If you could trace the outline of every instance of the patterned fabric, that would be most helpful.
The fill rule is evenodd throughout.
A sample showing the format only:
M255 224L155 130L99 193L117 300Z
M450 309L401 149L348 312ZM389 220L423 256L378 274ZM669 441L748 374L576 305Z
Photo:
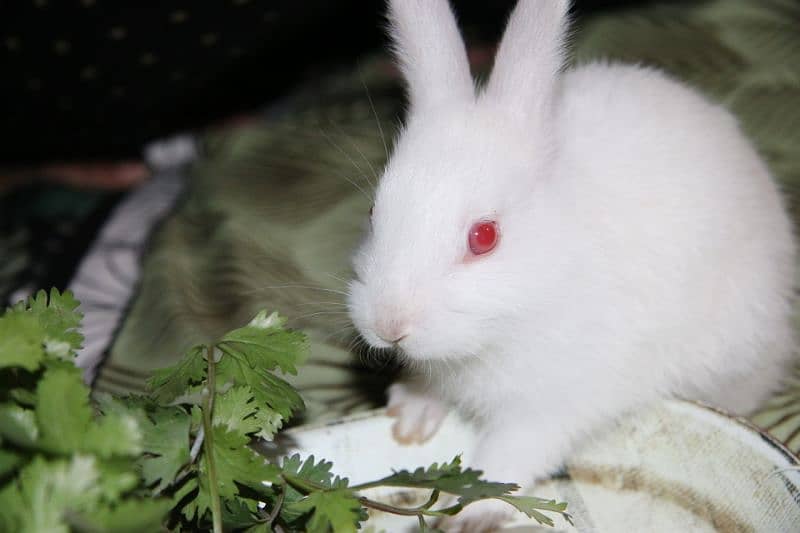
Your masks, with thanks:
M188 345L203 341L247 320L260 307L276 309L291 318L291 325L306 330L313 340L312 357L295 381L309 401L309 419L336 416L376 404L392 374L382 367L390 363L365 351L356 340L343 306L343 291L348 274L348 257L366 221L370 190L388 151L385 145L399 124L402 96L388 63L379 59L367 64L358 72L330 79L298 96L258 127L208 139L206 155L193 166L188 191L172 215L154 233L138 291L95 384L99 390L139 390L151 369L171 363ZM800 213L800 110L800 6L792 0L721 0L669 6L638 8L583 20L575 39L575 59L611 58L657 66L703 90L707 95L732 109L768 160L795 214ZM755 419L798 450L800 446L800 388L796 384Z

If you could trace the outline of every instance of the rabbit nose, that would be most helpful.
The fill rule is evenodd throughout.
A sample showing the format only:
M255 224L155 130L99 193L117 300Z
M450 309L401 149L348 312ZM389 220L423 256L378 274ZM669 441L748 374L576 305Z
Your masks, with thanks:
M408 323L400 319L393 318L385 320L378 320L376 324L375 331L378 336L387 343L394 344L399 342L408 335L409 331Z

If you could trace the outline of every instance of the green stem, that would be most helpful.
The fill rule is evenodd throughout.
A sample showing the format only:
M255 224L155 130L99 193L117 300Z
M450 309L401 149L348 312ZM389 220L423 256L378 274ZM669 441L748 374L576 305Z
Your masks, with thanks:
M202 412L203 416L204 440L204 455L208 471L209 494L214 533L223 533L221 505L218 492L217 477L213 445L213 429L212 425L213 415L214 397L216 389L215 384L215 374L214 345L208 347L207 354L207 381L203 396Z
M433 511L429 508L437 502L440 493L438 489L434 489L431 494L427 502L420 506L412 508L402 508L376 501L360 495L358 499L361 505L385 512L405 516L450 516L463 507L460 503L447 508ZM312 482L283 473L282 477L286 483L292 486L299 491L305 494L313 492L331 490L327 488ZM351 487L350 490L355 490L355 487ZM356 486L363 486L369 484L364 484Z
M286 490L282 488L271 512L267 518L266 524L270 527L279 515L282 506L284 502Z
M410 509L400 508L372 500L362 496L357 499L363 506L368 507L385 512L405 516L419 516L426 513L418 509Z

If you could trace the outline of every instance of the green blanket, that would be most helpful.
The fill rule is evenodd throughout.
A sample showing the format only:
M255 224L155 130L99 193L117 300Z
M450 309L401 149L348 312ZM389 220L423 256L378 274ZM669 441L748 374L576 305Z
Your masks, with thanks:
M402 94L387 58L376 58L347 74L326 79L298 94L277 113L255 127L207 139L207 154L192 167L189 187L181 202L153 235L139 289L95 384L98 389L119 392L140 389L152 369L172 363L189 345L209 339L248 320L259 308L276 309L291 318L291 325L308 332L313 342L311 359L294 380L308 401L307 419L336 416L381 403L383 391L395 372L390 360L366 350L355 335L343 307L345 282L349 276L349 255L365 224L372 186L386 157L386 146L401 120ZM658 66L697 87L735 112L770 164L795 214L800 213L800 24L800 6L793 0L721 0L626 10L581 21L574 40L575 61L609 58ZM755 418L795 448L800 449L800 384Z

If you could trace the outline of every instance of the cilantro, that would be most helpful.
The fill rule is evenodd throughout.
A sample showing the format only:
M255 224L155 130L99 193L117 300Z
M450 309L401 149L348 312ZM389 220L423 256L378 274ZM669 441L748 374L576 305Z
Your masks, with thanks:
M39 436L39 431L33 411L21 407L16 405L0 405L0 437L22 447L31 447L35 445Z
M272 439L288 418L303 407L303 400L282 375L295 374L309 347L304 334L285 329L285 319L274 313L259 312L250 323L227 334L213 344L191 348L175 366L156 371L148 383L149 395L120 398L100 394L92 398L79 370L70 362L83 340L78 330L81 318L73 295L52 290L15 305L0 317L0 515L0 531L149 531L167 528L187 530L240 530L249 533L265 533L278 529L288 532L355 532L367 518L366 509L417 516L423 531L433 531L424 520L457 513L465 505L484 498L498 498L543 524L553 525L546 513L557 513L569 520L564 503L513 494L517 485L482 481L480 471L462 468L460 459L410 471L402 470L374 482L351 486L348 479L333 475L331 462L294 455L272 463L249 446L254 439ZM412 487L432 490L427 504L409 510L368 499L359 491L376 486ZM457 503L444 509L433 509L441 492L457 496Z
M313 492L303 499L293 505L294 510L301 512L312 512L307 525L308 530L314 532L322 532L331 531L345 533L356 533L360 522L364 519L360 502L351 491L344 489L336 489L334 490Z
M43 343L44 339L44 331L35 316L22 312L6 312L7 314L0 318L0 367L21 367L30 371L36 370L44 357Z

